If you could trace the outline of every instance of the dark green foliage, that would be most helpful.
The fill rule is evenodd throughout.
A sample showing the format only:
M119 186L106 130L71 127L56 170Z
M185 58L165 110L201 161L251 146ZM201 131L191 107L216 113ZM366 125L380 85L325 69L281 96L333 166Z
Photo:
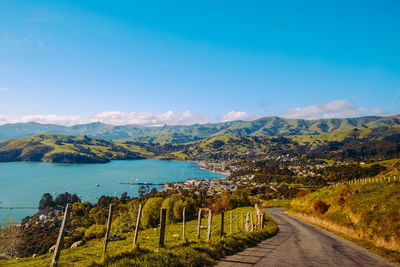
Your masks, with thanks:
M142 185L141 185L138 190L139 197L141 198L145 196L145 195L149 193L150 189L150 188L147 184L146 186Z
M81 199L75 194L71 194L67 192L58 195L55 200L56 205L63 207L64 207L69 203L81 202Z
M236 207L243 207L248 206L251 204L249 198L247 197L251 194L248 193L250 193L248 189L237 189L239 190L235 190L232 194L231 201L233 206Z
M43 210L47 208L55 207L56 203L53 200L53 198L51 194L49 193L44 193L40 201L39 202L39 211Z
M118 203L119 201L117 197L104 196L104 195L98 199L97 206L100 208L106 209L108 208L110 204L114 203Z

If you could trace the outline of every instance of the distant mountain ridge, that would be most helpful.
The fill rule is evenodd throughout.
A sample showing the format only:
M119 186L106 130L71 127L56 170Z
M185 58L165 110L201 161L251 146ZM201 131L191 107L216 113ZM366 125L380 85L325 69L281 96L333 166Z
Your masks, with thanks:
M308 120L300 119L288 119L277 117L266 117L251 121L236 121L216 123L185 125L168 125L156 127L150 127L135 125L114 126L98 122L71 126L67 126L52 124L42 124L34 122L9 124L0 125L0 141L11 139L24 138L34 135L48 133L87 136L94 138L99 138L111 140L128 140L153 143L183 143L205 139L207 138L227 135L242 136L270 136L315 135L344 130L360 129L371 129L381 127L400 127L400 115L386 117L370 116L353 118L331 119Z

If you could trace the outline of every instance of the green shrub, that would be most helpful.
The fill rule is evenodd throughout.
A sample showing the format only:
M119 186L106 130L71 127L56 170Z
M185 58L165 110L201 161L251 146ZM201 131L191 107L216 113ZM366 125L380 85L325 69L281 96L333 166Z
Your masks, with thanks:
M144 228L146 228L157 227L159 223L160 219L160 210L163 202L163 198L159 197L156 197L148 199L143 207L141 219L141 223Z
M138 211L139 202L134 200L124 204L124 210L121 212L113 219L112 226L113 231L120 233L125 233L130 232L134 230L136 226L136 222Z
M185 202L181 200L178 200L178 201L174 203L173 210L174 218L176 222L182 221L183 215L183 209L185 206Z
M106 231L106 226L104 225L95 224L91 226L86 230L85 235L84 235L86 239L99 238L104 236Z
M90 220L94 221L96 225L97 224L104 224L106 220L106 217L104 212L100 209L96 207L95 207L90 210L89 215Z
M176 220L174 220L174 215L173 211L174 203L171 197L169 197L165 199L162 204L162 208L166 208L167 210L167 216L166 214L167 219L167 223L172 223Z

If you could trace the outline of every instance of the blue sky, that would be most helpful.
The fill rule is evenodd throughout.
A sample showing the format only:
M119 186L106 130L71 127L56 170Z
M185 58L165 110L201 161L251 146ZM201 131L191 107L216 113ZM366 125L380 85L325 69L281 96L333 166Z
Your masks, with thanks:
M70 124L98 121L116 124L141 124L145 125L202 123L239 119L250 119L272 115L305 119L373 115L400 114L400 1L82 1L26 1L0 0L0 123L24 121L52 122Z

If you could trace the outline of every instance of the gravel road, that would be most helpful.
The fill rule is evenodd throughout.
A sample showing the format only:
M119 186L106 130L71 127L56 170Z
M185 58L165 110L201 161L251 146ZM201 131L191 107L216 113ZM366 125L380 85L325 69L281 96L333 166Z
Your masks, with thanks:
M343 266L400 266L389 262L383 258L360 247L329 232L314 226L286 213L282 213L283 208L272 208L266 210L279 226L279 233L275 236L260 243L256 247L250 248L231 256L229 256L217 262L216 266L220 267L227 266Z

